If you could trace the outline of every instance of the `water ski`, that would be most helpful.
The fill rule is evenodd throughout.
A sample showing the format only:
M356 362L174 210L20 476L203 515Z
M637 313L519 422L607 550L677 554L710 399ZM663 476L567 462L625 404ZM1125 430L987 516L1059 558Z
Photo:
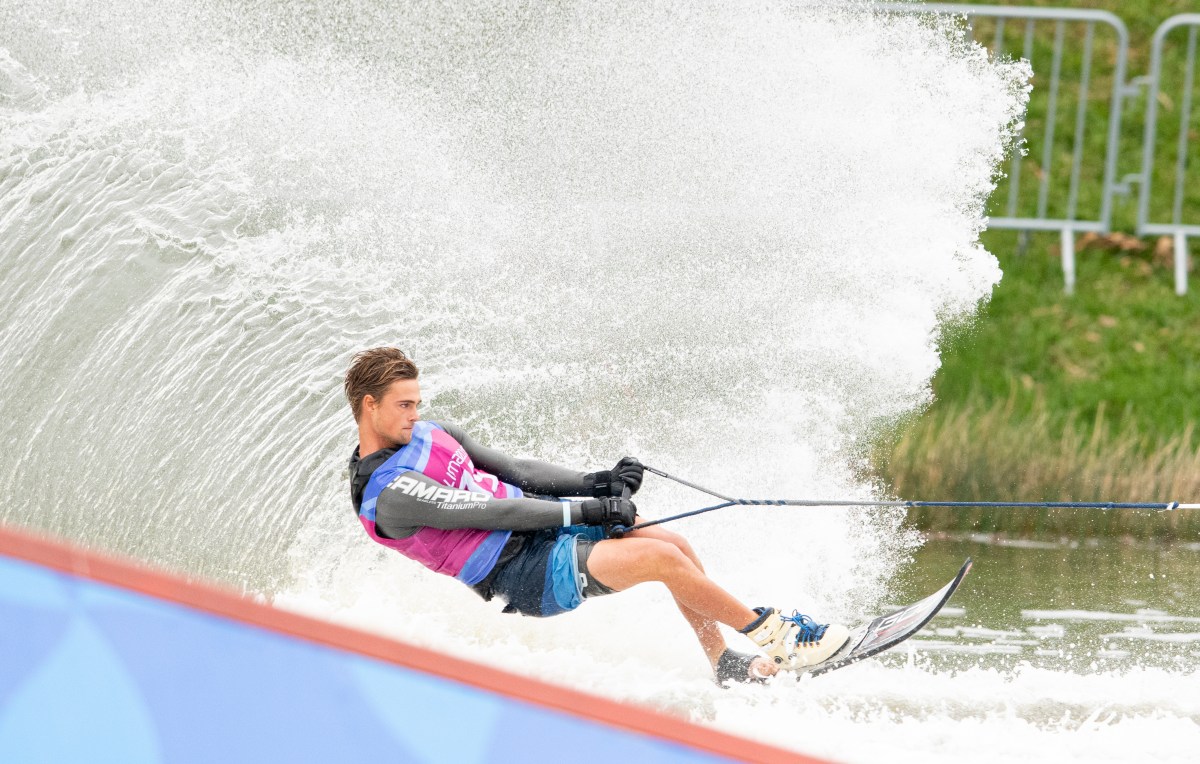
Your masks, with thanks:
M850 636L844 646L827 660L799 673L818 675L847 666L892 648L920 630L935 616L948 601L971 568L972 561L968 558L955 577L938 591L919 601L886 615L877 617L851 630Z

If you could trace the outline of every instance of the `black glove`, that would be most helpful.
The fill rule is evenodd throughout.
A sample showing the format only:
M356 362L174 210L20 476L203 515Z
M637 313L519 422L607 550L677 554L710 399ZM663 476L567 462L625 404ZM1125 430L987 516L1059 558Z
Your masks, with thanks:
M609 497L600 499L588 499L581 502L581 511L583 522L588 525L598 525L607 527L617 525L622 525L628 527L635 525L637 508L628 498L614 497Z
M636 458L627 456L622 458L612 470L601 471L589 474L585 476L591 496L599 498L622 496L626 487L631 495L637 492L642 482L644 467Z
M644 473L644 467L637 458L625 455L617 464L612 471L614 476L627 486L631 495L638 491L642 482Z

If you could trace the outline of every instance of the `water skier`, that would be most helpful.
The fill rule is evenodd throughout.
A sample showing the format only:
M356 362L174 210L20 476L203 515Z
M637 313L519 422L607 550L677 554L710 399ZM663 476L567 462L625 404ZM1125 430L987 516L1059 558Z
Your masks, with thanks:
M420 420L418 409L421 402L417 366L397 348L381 347L357 353L345 378L345 391L358 426L359 442L350 459L351 497L359 518L370 537L439 573L456 577L487 600L498 597L507 603L503 611L545 617L572 610L587 598L609 594L652 580L664 583L695 633L719 681L756 681L785 670L801 669L825 661L845 643L849 629L839 624L819 624L798 612L786 617L773 608L749 608L708 578L697 555L684 538L660 527L643 528L619 538L605 538L608 528L637 524L636 508L629 497L641 487L643 467L634 457L623 457L612 470L584 473L525 458L513 458L478 443L457 426ZM766 657L729 650L716 623L720 622L746 635L765 652Z

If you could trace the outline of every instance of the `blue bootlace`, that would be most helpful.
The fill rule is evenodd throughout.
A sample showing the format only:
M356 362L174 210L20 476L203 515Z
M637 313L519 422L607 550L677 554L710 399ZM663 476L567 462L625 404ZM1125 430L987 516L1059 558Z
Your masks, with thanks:
M818 624L808 616L800 613L798 610L793 612L792 616L780 616L781 620L792 623L799 627L796 639L798 645L808 645L820 641L829 625L827 624Z

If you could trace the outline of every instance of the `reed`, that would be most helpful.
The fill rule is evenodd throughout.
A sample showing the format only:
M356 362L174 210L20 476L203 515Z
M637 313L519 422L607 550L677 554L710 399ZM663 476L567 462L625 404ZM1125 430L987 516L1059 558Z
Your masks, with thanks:
M1040 397L1022 412L1015 394L990 403L978 398L937 406L900 427L893 437L880 439L872 460L876 472L897 496L909 499L972 501L1126 501L1131 502L1200 501L1200 451L1190 423L1181 433L1167 438L1142 435L1134 422L1122 421L1117 431L1101 406L1092 421L1083 422L1073 415L1057 416ZM1026 538L1066 538L1119 537L1192 540L1200 538L1200 511L1161 512L1121 510L992 509L915 508L908 516L917 527L930 532L983 533Z

